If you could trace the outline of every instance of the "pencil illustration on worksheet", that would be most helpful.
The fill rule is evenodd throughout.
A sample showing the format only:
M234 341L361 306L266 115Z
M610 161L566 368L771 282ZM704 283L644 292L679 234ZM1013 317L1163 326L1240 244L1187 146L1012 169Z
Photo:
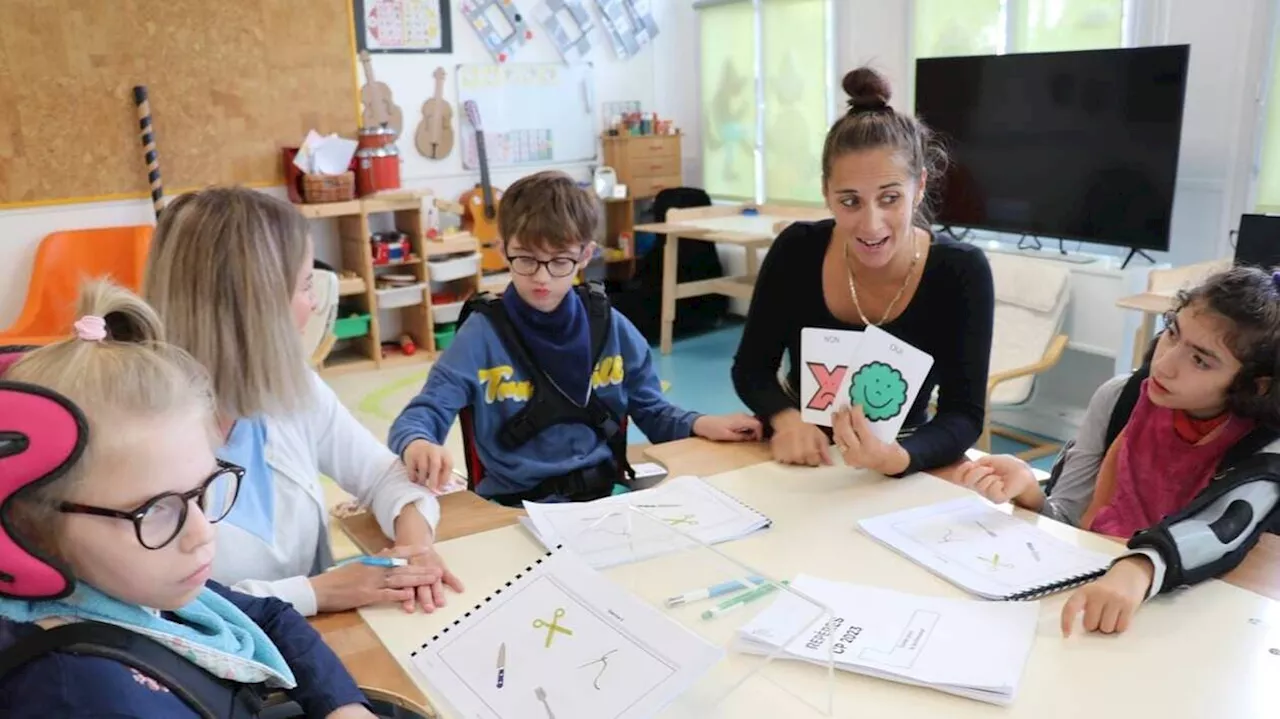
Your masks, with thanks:
M677 697L723 656L723 652L587 566L578 556L564 552L551 555L510 580L411 655L411 661L452 710L444 715L491 719L526 719L549 716L558 719L637 719L656 715L662 707Z

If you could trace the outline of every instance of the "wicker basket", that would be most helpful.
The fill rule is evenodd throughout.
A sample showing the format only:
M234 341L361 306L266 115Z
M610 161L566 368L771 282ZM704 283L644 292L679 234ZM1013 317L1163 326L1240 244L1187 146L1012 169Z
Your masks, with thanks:
M354 172L349 171L338 175L306 174L303 178L303 198L306 203L319 203L340 202L355 199L355 176Z

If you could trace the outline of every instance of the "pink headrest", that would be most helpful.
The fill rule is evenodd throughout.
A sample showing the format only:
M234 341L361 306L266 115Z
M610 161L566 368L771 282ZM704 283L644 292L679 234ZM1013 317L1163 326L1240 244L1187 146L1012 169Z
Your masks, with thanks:
M56 598L69 594L74 587L74 579L67 570L27 545L22 538L13 534L8 515L8 505L15 495L24 490L59 477L72 467L82 454L87 434L87 425L83 414L67 399L49 390L29 384L0 381L0 596L27 599Z

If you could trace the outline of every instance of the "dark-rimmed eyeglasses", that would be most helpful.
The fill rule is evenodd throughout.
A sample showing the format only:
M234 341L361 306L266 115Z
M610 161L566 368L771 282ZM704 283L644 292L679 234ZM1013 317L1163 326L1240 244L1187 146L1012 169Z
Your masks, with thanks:
M563 278L573 274L581 258L556 257L550 260L539 260L531 256L514 256L508 255L507 259L512 271L523 276L535 276L541 267L546 267L548 274L554 278Z
M225 518L233 506L245 471L242 467L218 460L216 470L196 488L184 493L168 492L155 496L133 510L125 511L68 502L62 502L57 509L64 513L82 514L128 520L134 524L137 539L143 547L153 550L161 549L178 536L185 525L191 500L195 500L208 521L215 523Z

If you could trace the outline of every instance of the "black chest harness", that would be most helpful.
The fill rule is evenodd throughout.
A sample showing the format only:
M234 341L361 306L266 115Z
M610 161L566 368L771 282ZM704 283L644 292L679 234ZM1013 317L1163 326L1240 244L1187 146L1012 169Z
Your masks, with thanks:
M486 317L514 362L528 373L531 384L531 395L523 407L503 424L497 435L498 444L505 450L516 450L547 429L558 424L580 424L591 428L610 448L612 460L601 465L546 479L532 490L492 498L504 504L518 504L523 501L536 501L556 494L576 501L585 501L610 495L615 482L629 483L635 478L626 456L626 433L621 420L605 402L598 397L591 381L585 405L577 403L537 365L506 312L500 296L484 292L467 302L459 319L459 325L474 311ZM575 287L587 310L591 345L592 371L598 365L611 329L612 311L604 287L596 282Z

